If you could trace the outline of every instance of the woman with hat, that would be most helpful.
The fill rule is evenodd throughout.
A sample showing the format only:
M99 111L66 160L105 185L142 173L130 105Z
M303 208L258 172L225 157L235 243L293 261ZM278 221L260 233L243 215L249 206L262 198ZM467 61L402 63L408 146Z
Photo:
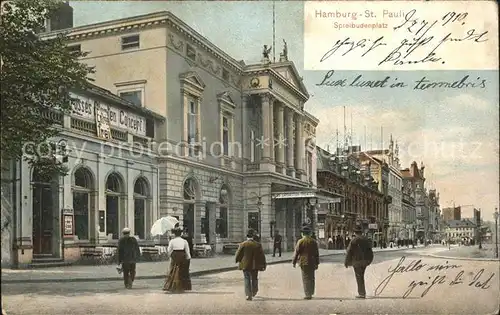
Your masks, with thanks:
M191 257L189 245L187 241L181 237L182 233L182 229L176 226L172 231L175 237L169 241L167 252L171 260L169 273L167 275L163 290L175 293L181 293L187 290L191 290L191 282L189 276L189 264Z
M319 264L319 249L317 241L312 236L312 232L310 226L303 226L301 231L302 237L297 243L292 263L294 268L298 261L301 268L303 285L305 295L304 299L309 300L311 299L315 292L315 272L318 268Z

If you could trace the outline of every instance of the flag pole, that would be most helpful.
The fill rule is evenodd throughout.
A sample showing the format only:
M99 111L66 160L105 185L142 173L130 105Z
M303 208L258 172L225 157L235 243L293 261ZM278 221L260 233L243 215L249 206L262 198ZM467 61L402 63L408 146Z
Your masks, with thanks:
M275 39L275 35L276 31L275 26L275 1L273 0L273 43L272 47L273 51L273 62L276 62L275 55L275 45L276 47Z

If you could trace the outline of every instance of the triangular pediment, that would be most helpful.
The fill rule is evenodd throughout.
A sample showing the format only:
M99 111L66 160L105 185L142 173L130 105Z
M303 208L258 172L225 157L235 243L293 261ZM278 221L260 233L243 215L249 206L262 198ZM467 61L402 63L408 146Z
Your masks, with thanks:
M229 103L234 104L234 102L229 91L224 91L222 92L217 94L217 98L220 100L224 100L224 101Z
M236 107L236 105L234 102L230 92L228 91L224 91L217 94L217 99L221 102L231 106L232 108Z
M276 64L273 68L279 75L306 96L310 96L305 86L302 79L292 61L284 63Z
M206 85L197 72L193 71L187 71L189 72L182 73L178 76L181 80L182 81L188 81L193 84L203 89L204 89Z

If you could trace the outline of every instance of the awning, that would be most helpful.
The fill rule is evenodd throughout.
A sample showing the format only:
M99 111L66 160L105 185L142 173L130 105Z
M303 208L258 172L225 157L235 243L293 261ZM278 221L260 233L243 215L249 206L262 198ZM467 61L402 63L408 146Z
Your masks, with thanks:
M327 196L325 193L317 191L287 191L283 192L272 193L272 199L303 199L316 198L319 204L330 203L341 203L341 198L334 196Z

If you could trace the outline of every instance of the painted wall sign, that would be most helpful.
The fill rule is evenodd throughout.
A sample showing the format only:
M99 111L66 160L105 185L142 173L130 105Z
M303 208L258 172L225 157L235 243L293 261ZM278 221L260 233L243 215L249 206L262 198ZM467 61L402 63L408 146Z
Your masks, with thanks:
M64 235L74 235L74 216L72 215L64 215L63 218L63 224Z
M144 117L135 114L131 112L120 109L87 97L74 94L70 95L79 100L73 103L73 116L84 118L84 119L95 120L97 111L96 106L101 111L105 111L110 126L129 131L130 132L142 136L146 136L146 126Z
M276 199L283 199L302 198L314 198L316 197L316 193L312 192L295 192L293 193L278 193L273 195L273 198Z
M376 230L378 229L378 225L375 223L371 224L369 224L368 227L370 229Z

